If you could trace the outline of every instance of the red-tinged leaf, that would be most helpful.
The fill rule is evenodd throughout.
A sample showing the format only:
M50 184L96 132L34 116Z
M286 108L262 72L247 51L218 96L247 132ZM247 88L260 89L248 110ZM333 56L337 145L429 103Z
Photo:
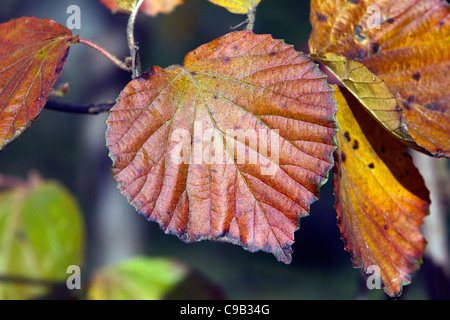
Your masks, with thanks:
M44 107L57 79L60 75L69 51L70 44L78 40L69 29L49 19L40 19L33 17L23 17L18 19L7 22L0 25L0 150L4 149L7 145L13 141L29 127L40 113Z
M403 286L410 283L412 271L418 268L425 248L425 241L419 230L430 204L429 193L407 150L402 144L378 125L376 121L365 112L359 102L345 89L341 88L335 92L339 110L336 117L339 128L337 136L338 148L335 153L334 177L338 223L347 251L351 252L355 267L363 267L366 273L371 265L379 268L385 291L389 296L397 296L401 294Z
M290 263L295 231L299 228L299 219L308 214L310 204L318 198L319 188L328 179L328 171L333 165L332 153L335 149L334 137L336 130L334 116L336 108L332 89L327 85L326 77L309 58L295 51L292 47L267 35L256 35L249 31L231 33L202 46L187 55L183 66L172 66L166 69L155 67L126 86L108 117L106 138L113 164L112 172L121 192L137 210L151 220L157 221L165 232L176 235L186 242L208 239L238 244L251 251L263 250L274 253L278 260Z
M402 117L408 128L408 132L415 142L435 156L450 157L450 111L449 106L450 96L448 90L450 83L450 4L443 0L378 0L336 1L314 0L311 3L311 21L313 28L310 41L311 52L320 54L333 53L361 63L385 82L390 91L397 99L403 110Z
M152 17L156 16L161 13L167 14L171 12L178 6L184 3L184 0L144 0L144 1L140 8L140 11L149 16ZM117 13L120 12L125 13L130 11L124 9L119 6L117 0L98 0L113 13ZM131 3L136 1L126 0ZM121 2L126 2L125 0Z

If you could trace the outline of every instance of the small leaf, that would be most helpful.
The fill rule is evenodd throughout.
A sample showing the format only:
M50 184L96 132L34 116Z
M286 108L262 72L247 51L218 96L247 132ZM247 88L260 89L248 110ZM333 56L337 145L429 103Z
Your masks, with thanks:
M88 300L158 300L175 298L176 299L208 299L223 298L214 285L183 264L167 258L155 258L135 257L110 266L105 267L95 272L90 280L87 295Z
M295 51L292 47L267 35L256 35L249 31L231 33L202 46L187 55L183 66L172 66L166 69L155 67L126 86L108 117L106 139L113 165L112 172L121 192L137 210L151 220L157 221L165 232L176 235L186 242L208 239L238 244L251 251L263 250L274 253L278 260L289 263L291 259L291 248L300 218L308 214L310 204L318 198L320 186L327 181L329 169L333 166L332 154L335 148L334 136L336 131L334 116L336 108L332 89L327 85L326 77L309 58Z
M118 5L121 9L126 11L130 11L130 12L134 10L136 6L139 1L140 0L116 0L116 1Z
M410 282L411 272L418 268L425 248L425 241L420 232L420 226L428 212L430 201L428 191L406 148L378 125L362 108L358 101L344 88L336 88L335 95L339 110L336 117L340 129L337 135L338 148L335 154L334 180L339 227L341 231L346 250L352 253L353 260L355 267L364 267L365 273L372 264L380 268L385 292L391 296L401 295L402 287Z
M450 96L448 89L450 82L450 5L448 1L438 0L419 1L407 0L375 0L339 1L311 0L311 21L313 28L309 43L311 52L320 55L332 53L361 63L386 83L387 87L403 109L402 119L407 126L409 134L417 144L436 156L450 157L450 110L449 106Z
M152 17L156 16L161 13L167 14L171 12L179 5L183 4L185 0L144 0L144 1L140 8L140 11L149 16ZM99 0L104 6L114 13L123 12L131 12L134 6L137 2L137 0Z
M261 0L207 0L217 5L221 6L225 8L232 13L239 14L247 14L252 10L257 7Z
M59 78L69 52L70 44L77 41L77 37L73 36L69 29L48 19L22 17L18 19L7 22L0 25L0 151L20 135L33 123L44 107L57 79Z
M60 281L63 285L68 277L67 268L72 265L81 266L83 261L83 241L84 237L83 224L79 207L71 194L57 183L48 181L34 181L22 186L1 192L0 197L0 276L15 277L55 282ZM31 286L14 284L4 284L0 282L0 299L28 299L47 294L49 288L35 285Z
M330 53L321 55L312 54L311 57L325 66L333 73L360 102L379 123L398 138L403 140L405 144L407 144L420 150L415 144L413 139L409 136L406 125L402 120L402 110L399 106L395 97L389 90L383 81L371 72L362 64L356 61L348 60L344 57Z

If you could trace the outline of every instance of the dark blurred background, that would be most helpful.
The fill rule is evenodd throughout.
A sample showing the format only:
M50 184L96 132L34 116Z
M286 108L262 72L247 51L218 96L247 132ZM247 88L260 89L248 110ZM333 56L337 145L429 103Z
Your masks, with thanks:
M232 299L387 299L382 290L367 290L360 269L353 269L349 253L344 251L337 224L331 180L323 187L321 200L312 205L310 216L302 219L300 230L296 232L296 242L293 247L293 261L289 266L279 262L269 253L250 253L235 245L211 242L186 244L173 236L164 234L156 223L148 222L133 209L120 194L110 172L111 165L104 139L106 114L94 116L68 114L44 110L34 125L17 141L2 152L0 159L0 172L26 177L29 171L36 170L46 179L55 179L61 182L75 194L84 212L87 231L86 262L84 270L89 273L99 267L138 254L169 257L183 261L202 273L223 290L226 297ZM179 7L170 15L162 15L152 18L140 15L136 27L136 37L141 49L143 68L146 69L153 65L164 67L174 64L182 64L185 55L197 47L229 32L231 27L245 21L245 16L233 14L204 0L186 0L185 4ZM0 23L22 16L48 17L64 25L70 14L66 13L67 6L75 4L81 8L81 30L73 30L74 33L98 43L122 59L128 53L125 30L128 17L124 15L113 15L96 0L0 0ZM60 101L83 104L114 100L130 79L130 75L120 70L92 49L82 45L73 45L62 75L57 83L69 82L71 91ZM311 29L309 21L309 1L287 0L282 1L264 0L258 9L254 33L269 33L302 51L308 53L307 42ZM423 266L414 276L411 285L405 287L402 299L428 299Z

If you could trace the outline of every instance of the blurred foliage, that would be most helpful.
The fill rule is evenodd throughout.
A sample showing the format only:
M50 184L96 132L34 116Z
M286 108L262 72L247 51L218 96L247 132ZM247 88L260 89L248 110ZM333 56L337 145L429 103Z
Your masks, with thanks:
M34 180L18 185L0 192L0 275L5 276L32 280L56 282L60 281L64 283L68 275L66 273L68 266L75 265L82 266L84 258L84 227L80 211L77 202L69 192L57 182ZM21 299L34 298L49 293L49 286L5 283L0 282L0 299Z

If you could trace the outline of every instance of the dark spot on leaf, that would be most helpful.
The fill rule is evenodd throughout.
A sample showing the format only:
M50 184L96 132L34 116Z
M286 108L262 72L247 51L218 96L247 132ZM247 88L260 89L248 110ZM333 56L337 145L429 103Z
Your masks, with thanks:
M389 227L386 223L384 226L385 231L386 230L390 229L389 228Z
M349 132L345 132L344 135L344 136L349 143L351 139L350 136Z
M341 153L341 161L344 162L346 161L346 157L345 153Z
M219 98L216 96L214 96L214 99L217 100Z
M426 105L425 108L432 111L436 111L438 108L438 107L437 103L430 103Z
M412 95L410 95L409 97L408 95L407 101L409 104L414 103L415 99L416 98Z
M359 0L348 0L348 2L355 4L359 4Z
M409 103L403 101L402 105L403 107L403 109L405 109L409 111L411 108L409 104Z
M409 175L409 171L408 170L404 170L405 175Z
M58 65L58 66L55 70L55 74L60 74L63 68L62 65Z
M357 54L359 59L363 59L365 58L365 54L364 50L358 50Z
M413 74L412 78L417 81L419 80L421 76L419 72L417 72Z
M383 155L386 151L385 152L385 148L383 145L381 148L381 152Z
M272 57L273 56L274 56L278 53L276 52L272 52L270 53Z
M191 75L193 75L193 76L197 75L197 73L193 71L192 70Z
M228 63L229 62L229 58L227 57L223 59L224 64L225 63Z
M371 163L367 166L371 169L373 169L375 167L374 164L375 163Z
M361 34L362 30L362 29L361 25L357 25L355 28L354 33L356 37L358 42L362 42L366 37L365 36Z
M234 50L238 50L239 47L236 45L234 46Z
M22 243L27 241L28 239L26 232L23 230L18 230L15 234L16 239L20 242L22 242Z
M354 140L354 143L352 148L354 149L352 150L355 150L359 148L359 144L357 140Z
M391 24L395 22L395 19L393 18L389 18L391 19L387 19L386 22L389 22L387 23Z
M376 43L372 43L372 52L373 54L377 54L378 53L380 48L378 43L374 42Z
M217 173L217 170L213 168L211 171L214 173Z
M327 17L319 13L317 13L317 17L319 21L326 22L328 20Z

